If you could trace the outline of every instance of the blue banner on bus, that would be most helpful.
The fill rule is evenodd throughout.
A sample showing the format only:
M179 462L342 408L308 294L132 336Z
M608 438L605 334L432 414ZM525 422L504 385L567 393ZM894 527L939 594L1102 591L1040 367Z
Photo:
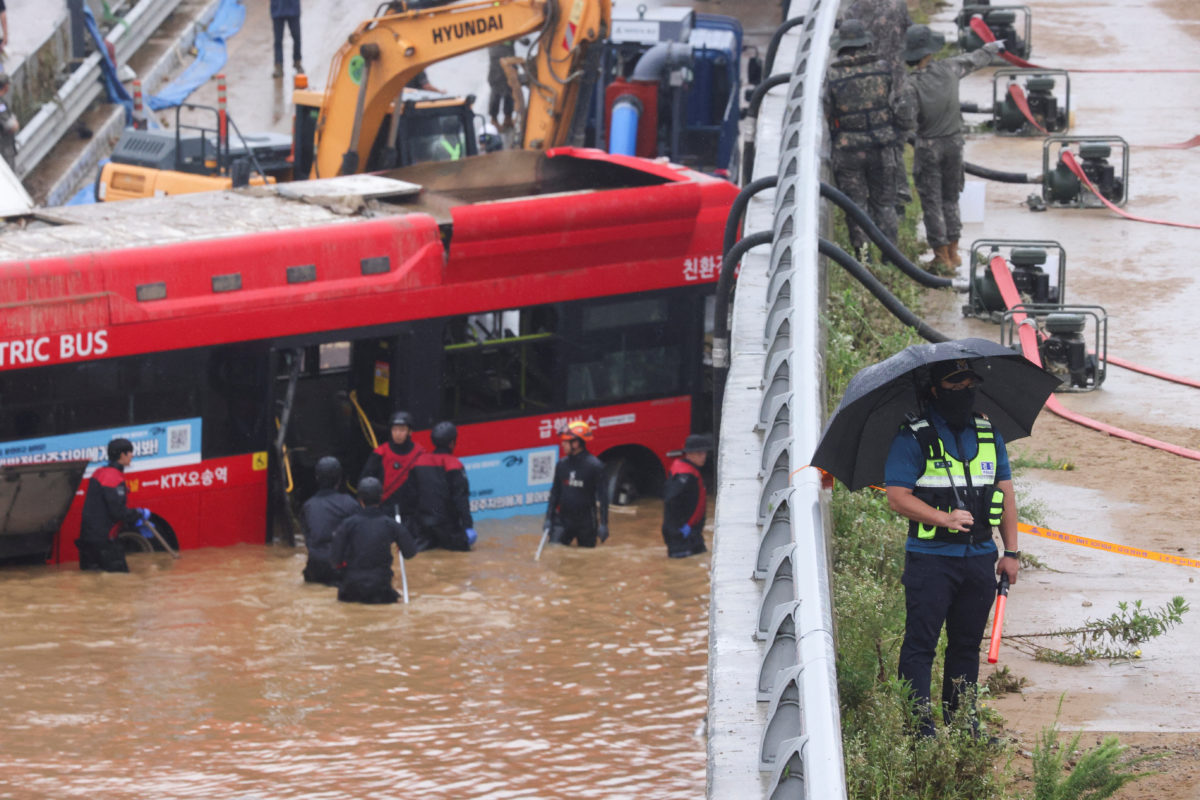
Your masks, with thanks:
M470 502L472 516L476 519L500 519L514 516L544 513L559 452L558 447L539 447L461 458L471 487Z
M129 473L200 463L202 418L190 418L149 424L6 442L0 445L0 466L85 460L90 462L84 476L88 478L95 469L107 463L107 444L114 439L123 438L132 441L134 460L129 469Z

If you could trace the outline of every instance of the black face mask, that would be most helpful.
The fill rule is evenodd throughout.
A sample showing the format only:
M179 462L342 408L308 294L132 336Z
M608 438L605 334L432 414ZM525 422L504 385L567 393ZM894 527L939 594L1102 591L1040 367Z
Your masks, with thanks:
M949 390L940 386L933 401L933 406L953 429L962 429L967 427L973 422L973 414L977 390L974 386L953 390Z

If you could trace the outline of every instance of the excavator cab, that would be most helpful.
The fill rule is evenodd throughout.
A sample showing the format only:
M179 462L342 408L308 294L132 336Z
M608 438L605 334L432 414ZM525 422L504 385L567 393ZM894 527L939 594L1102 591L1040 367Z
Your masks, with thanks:
M431 161L455 160L479 154L473 106L474 95L453 97L423 90L405 89L399 103L392 103L386 123L381 125L370 152L364 171L371 172ZM315 136L323 92L298 89L294 94L295 104L294 131L295 152L294 174L299 180L310 175L316 155Z

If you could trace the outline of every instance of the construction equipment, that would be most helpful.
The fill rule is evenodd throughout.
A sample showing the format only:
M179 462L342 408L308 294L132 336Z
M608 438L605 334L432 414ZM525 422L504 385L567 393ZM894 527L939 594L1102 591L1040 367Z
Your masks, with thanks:
M643 3L633 11L614 11L611 35L604 44L599 81L593 97L584 143L616 153L649 157L666 156L676 163L723 175L736 172L738 122L740 118L742 27L733 17L697 13L690 8L669 6L649 9Z
M958 30L958 42L961 49L966 52L977 50L985 43L969 26L973 16L979 15L998 41L1003 41L1007 52L1025 60L1031 55L1031 12L1029 6L1019 5L993 5L987 0L980 0L976 3L964 5L956 17L956 23ZM1017 30L1018 17L1022 17L1022 31Z
M1087 392L1099 388L1106 376L1107 354L1107 316L1103 307L1084 305L1077 306L1032 304L1019 304L1005 312L1001 321L1001 343L1020 351L1017 331L1020 325L1033 325L1037 334L1038 352L1044 368L1062 378L1063 382L1055 391L1062 392ZM1019 325L1014 319L1017 315L1023 318Z
M406 88L408 83L430 64L540 30L540 34L526 64L531 94L525 106L522 143L525 148L542 149L567 143L579 96L587 92L585 77L595 71L584 67L590 45L607 35L611 13L609 0L476 0L408 11L415 3L395 2L382 5L373 17L358 26L332 60L330 86L323 91L300 87L294 92L295 114L292 138L270 133L238 138L242 146L230 146L224 109L216 110L220 123L213 129L183 136L177 113L176 132L126 131L110 163L103 166L97 179L96 199L111 200L215 190L256 183L360 173L434 160L454 160L480 152L472 96L453 97ZM257 179L244 178L256 157L262 164Z
M1082 172L1101 195L1114 205L1123 206L1128 198L1129 146L1123 138L1115 136L1080 136L1076 137L1057 136L1046 138L1043 147L1043 182L1042 199L1048 207L1098 208L1104 205L1094 194L1083 186L1081 180L1063 159L1072 146L1077 146L1079 166ZM1108 160L1114 157L1114 147L1120 160L1119 169Z
M991 260L998 256L1004 258L1023 301L1040 305L1053 305L1065 302L1066 251L1060 243L1050 240L993 240L983 239L972 242L969 259L970 269L967 303L962 308L963 315L998 322L1006 306L991 271Z
M527 149L546 149L567 143L580 96L586 96L587 60L591 45L604 39L611 25L610 0L475 0L408 11L409 3L391 3L381 7L386 13L361 23L334 57L315 132L312 178L359 173L367 162L388 112L406 84L433 63L535 32L539 34L527 62L530 90L522 128L522 146Z
M999 135L1028 136L1043 136L1049 133L1060 133L1068 129L1070 120L1070 80L1068 71L1053 69L1018 69L1005 68L996 70L993 76L993 128ZM1056 78L1064 82L1064 98L1061 106L1052 92L1056 85ZM1025 115L1022 102L1029 113L1029 118Z

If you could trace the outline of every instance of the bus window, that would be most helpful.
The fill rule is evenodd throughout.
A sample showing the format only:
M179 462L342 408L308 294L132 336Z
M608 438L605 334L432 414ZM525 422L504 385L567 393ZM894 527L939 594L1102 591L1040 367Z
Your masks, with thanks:
M499 311L447 319L443 330L444 356L442 387L442 416L459 422L499 417L520 413L538 413L553 407L558 340L557 315L551 306Z
M349 369L351 361L351 342L346 341L326 343L319 345L319 352L318 369L322 374L335 371L344 371Z
M608 300L584 305L579 311L580 329L567 360L567 404L574 407L626 401L651 396L670 396L684 391L684 344L689 332L685 327L669 325L672 297L662 294L656 297L640 297L617 301Z

